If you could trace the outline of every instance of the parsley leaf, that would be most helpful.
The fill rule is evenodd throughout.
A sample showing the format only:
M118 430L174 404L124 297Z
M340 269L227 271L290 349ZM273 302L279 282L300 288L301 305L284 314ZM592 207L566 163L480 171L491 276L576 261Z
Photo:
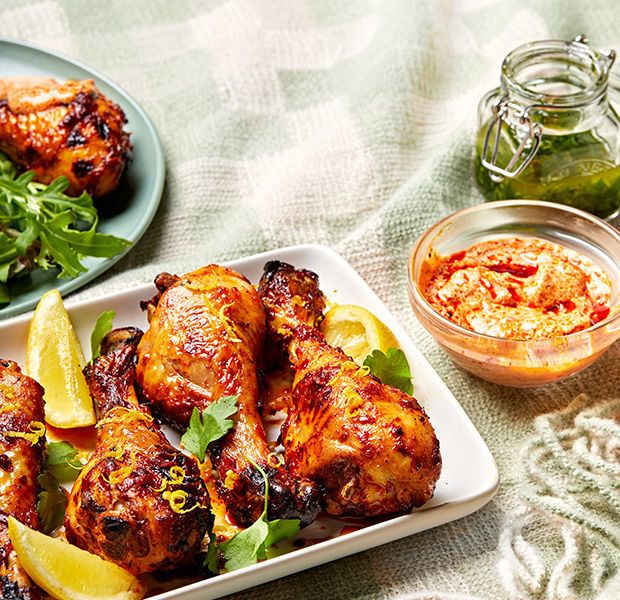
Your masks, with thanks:
M268 478L264 470L254 462L248 459L264 478L265 492L264 507L261 515L250 527L240 532L230 539L222 543L219 547L226 561L225 568L230 571L238 569L254 564L258 561L267 557L267 548L272 545L297 534L300 528L300 521L296 519L278 519L271 521L267 519L268 497Z
M181 439L181 444L202 462L205 458L206 449L210 443L224 436L233 426L233 421L227 418L237 412L237 396L225 396L212 403L204 409L201 413L195 406L191 415L189 427Z
M385 384L395 387L410 395L413 395L413 388L411 372L406 356L402 350L390 347L385 355L381 350L374 350L364 361L363 365L369 367L372 374Z
M59 268L59 277L72 277L87 271L81 261L86 256L110 258L128 249L132 245L128 240L97 232L98 216L92 198L85 192L78 197L71 197L64 194L70 184L66 177L59 177L48 185L35 182L33 170L17 175L14 165L4 154L0 153L0 284L4 284L18 274L40 268L44 269ZM3 285L0 290L0 302L7 303L10 299L7 286Z
M216 536L212 531L209 535L209 544L207 552L202 566L209 570L208 571L214 575L217 575L219 571L218 564L219 566L220 551Z
M59 481L71 480L75 479L77 475L84 465L79 461L75 459L78 452L70 443L63 441L61 442L49 442L47 445L47 457L45 463L44 469Z
M104 337L111 331L114 319L116 315L115 311L111 310L107 310L100 314L97 319L91 334L91 361L99 356L101 343Z
M65 491L61 488L57 479L50 471L45 470L38 476L37 481L41 490L38 495L37 510L40 519L41 529L44 533L49 534L62 524L64 517L67 504L67 497Z
M235 535L234 537L221 544L220 548L226 560L225 564L225 568L230 571L239 569L254 564L260 559L264 559L266 556L264 543L269 533L269 528L264 513L251 526Z

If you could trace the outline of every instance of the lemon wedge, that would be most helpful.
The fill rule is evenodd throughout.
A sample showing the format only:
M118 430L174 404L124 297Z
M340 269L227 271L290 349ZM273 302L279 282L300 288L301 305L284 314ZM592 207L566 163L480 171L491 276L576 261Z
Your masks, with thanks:
M8 520L9 536L21 564L33 581L50 595L59 600L138 600L144 597L145 586L135 577L124 569L97 556L67 543L31 529L10 516Z
M328 311L321 325L321 329L326 339L329 344L340 348L357 363L361 366L366 358L373 350L378 349L385 353L390 348L400 348L399 344L390 330L375 316L365 308L355 305L336 305Z
M30 324L27 343L26 366L28 374L39 382L45 390L45 408L46 420L50 425L60 428L86 427L95 423L96 419L88 387L82 371L85 361L80 345L58 290L51 290L43 295L37 306Z

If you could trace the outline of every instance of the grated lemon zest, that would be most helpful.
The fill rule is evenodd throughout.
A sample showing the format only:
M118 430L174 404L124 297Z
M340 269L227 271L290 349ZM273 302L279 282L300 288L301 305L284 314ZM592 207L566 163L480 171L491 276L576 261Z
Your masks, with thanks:
M0 384L0 392L8 399L13 400L15 396L14 395L14 391L13 387L5 384Z
M182 467L176 466L172 466L169 473L170 478L163 477L161 487L153 491L158 492L163 492L170 485L180 485L184 482L185 476L185 471Z
M355 372L353 376L361 379L369 375L370 373L370 367L366 365L363 366L358 368L356 372Z
M132 421L142 420L148 423L153 423L153 417L147 413L134 408L130 408L122 406L116 406L109 411L108 416L100 420L97 424L97 428L101 427L108 424L113 423L116 425L126 424Z
M2 414L13 411L14 410L18 410L19 408L20 407L16 404L10 403L0 407L0 414Z
M24 432L12 431L8 431L3 434L5 437L22 438L30 442L33 447L46 432L45 424L39 421L31 421L28 426L29 431Z
M181 514L188 513L199 508L206 509L207 507L199 503L197 503L189 509L184 509L188 496L187 492L183 490L175 490L173 491L165 491L162 495L163 498L168 501L171 509L175 512Z
M267 463L270 467L274 468L278 468L284 465L284 459L281 454L274 452L270 452L267 457Z
M224 481L224 486L228 489L233 489L235 483L238 478L238 474L233 471L234 470L229 469L226 473L226 477Z
M242 341L236 334L234 325L224 313L225 309L233 305L232 303L226 304L216 311L215 307L209 297L204 293L204 302L207 308L212 315L217 315L217 317L227 334L229 340L235 343L241 343Z
M363 404L363 400L359 394L351 387L347 387L343 392L343 394L347 399L351 401L351 404L346 407L345 414L347 418L352 418L358 415Z
M105 453L102 458L109 458L107 457L113 458L117 460L121 460L125 452L124 448L121 446L117 447L114 447L112 450Z
M129 477L135 468L137 461L137 453L135 450L131 452L131 463L114 471L110 472L107 478L103 476L104 481L111 485L117 485Z
M85 465L88 461L89 460L92 453L89 451L80 451L75 455L74 459L81 463L83 465Z
M222 306L218 312L218 316L224 327L225 328L229 338L229 340L235 343L240 343L243 341L238 337L237 337L234 324L231 321L224 313L225 309L233 305L234 304L230 303Z
M294 295L291 299L291 304L303 307L305 304L302 298L298 295Z

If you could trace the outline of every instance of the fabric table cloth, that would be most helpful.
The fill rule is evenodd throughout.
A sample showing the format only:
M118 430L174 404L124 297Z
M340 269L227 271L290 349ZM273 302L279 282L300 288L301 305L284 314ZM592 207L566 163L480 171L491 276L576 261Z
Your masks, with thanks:
M415 320L407 300L407 256L414 241L427 227L453 211L483 201L473 179L473 143L478 99L499 82L501 60L516 45L539 39L568 39L585 32L595 46L620 49L620 6L616 0L586 2L467 0L222 0L209 2L152 0L91 2L71 0L4 0L0 4L0 35L43 44L92 65L124 87L147 111L159 131L167 161L167 182L160 210L143 239L116 266L77 296L94 296L152 280L161 269L182 272L203 264L299 243L314 242L331 246L347 259L387 304L457 397L484 438L499 465L501 484L496 497L479 512L447 525L243 592L238 598L314 600L318 598L538 599L620 598L620 492L620 402L617 345L585 373L563 383L536 389L510 389L484 382L456 367Z

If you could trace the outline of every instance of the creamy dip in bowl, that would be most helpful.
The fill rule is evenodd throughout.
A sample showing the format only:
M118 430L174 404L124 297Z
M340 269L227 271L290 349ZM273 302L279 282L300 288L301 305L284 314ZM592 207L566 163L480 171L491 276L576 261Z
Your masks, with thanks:
M490 381L513 386L533 386L560 380L585 368L600 356L620 335L620 234L609 224L582 211L561 205L535 201L519 200L479 205L453 214L429 229L415 244L409 262L409 295L412 306L419 320L456 362L471 372Z

